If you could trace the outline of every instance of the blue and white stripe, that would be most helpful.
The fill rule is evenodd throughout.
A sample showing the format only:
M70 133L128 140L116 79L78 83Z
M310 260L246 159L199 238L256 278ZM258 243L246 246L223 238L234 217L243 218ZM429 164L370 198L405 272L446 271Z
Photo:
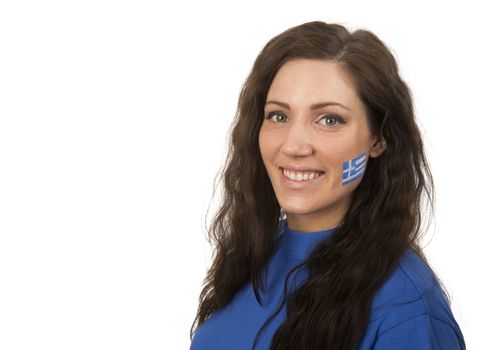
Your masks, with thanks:
M366 168L366 152L362 152L358 157L343 163L343 178L342 185L345 185L355 180L360 177L364 172Z

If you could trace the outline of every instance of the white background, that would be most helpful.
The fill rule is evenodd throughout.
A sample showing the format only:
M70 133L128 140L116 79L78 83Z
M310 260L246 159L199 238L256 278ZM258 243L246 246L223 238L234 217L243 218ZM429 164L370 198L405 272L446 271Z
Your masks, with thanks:
M205 238L205 218L213 191L214 178L225 157L227 132L235 112L240 89L258 53L269 39L292 26L315 20L341 23L351 29L371 29L390 47L411 90L436 182L438 198L436 220L423 243L431 263L452 296L452 308L470 349L479 349L479 317L477 277L478 256L477 249L478 150L478 79L477 18L471 1L403 3L363 1L289 1L235 2L192 1L169 4L158 1L14 1L0 3L0 349L188 349L189 331L195 315L201 284L210 260L210 250ZM212 202L209 219L217 206Z

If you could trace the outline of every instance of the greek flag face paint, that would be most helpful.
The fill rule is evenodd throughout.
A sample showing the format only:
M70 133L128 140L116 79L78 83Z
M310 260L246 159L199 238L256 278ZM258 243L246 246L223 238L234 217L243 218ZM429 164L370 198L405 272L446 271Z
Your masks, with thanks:
M359 178L364 172L366 168L366 153L364 152L357 157L351 160L347 161L343 163L343 177L342 184L343 186Z

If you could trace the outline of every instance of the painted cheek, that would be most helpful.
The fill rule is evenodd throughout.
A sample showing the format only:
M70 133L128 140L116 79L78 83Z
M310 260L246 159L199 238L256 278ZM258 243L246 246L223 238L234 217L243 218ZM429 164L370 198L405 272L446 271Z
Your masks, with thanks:
M366 153L364 152L357 157L347 161L343 162L343 176L342 185L344 186L353 181L361 177L361 175L365 172L366 166Z

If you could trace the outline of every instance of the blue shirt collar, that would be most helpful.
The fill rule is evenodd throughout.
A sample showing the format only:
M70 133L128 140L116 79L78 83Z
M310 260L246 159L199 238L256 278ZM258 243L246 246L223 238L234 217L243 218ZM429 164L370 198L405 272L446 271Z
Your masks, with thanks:
M288 227L287 222L287 218L280 223L280 229L282 232L282 236L280 248L288 257L298 260L304 260L314 248L316 246L322 241L328 237L334 232L335 228L320 231L308 232L297 231Z

